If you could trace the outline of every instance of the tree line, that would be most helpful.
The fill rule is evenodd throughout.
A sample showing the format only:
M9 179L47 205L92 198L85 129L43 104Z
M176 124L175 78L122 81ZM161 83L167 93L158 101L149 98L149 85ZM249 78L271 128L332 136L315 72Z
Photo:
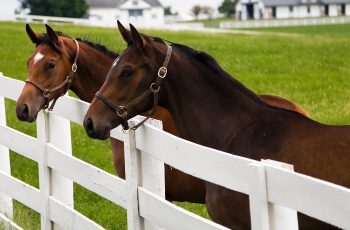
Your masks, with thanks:
M57 16L60 17L74 17L76 18L87 17L88 5L85 0L21 0L21 7L24 9L30 9L30 14L35 15ZM219 12L223 14L227 17L233 17L235 13L235 7L238 0L223 0L222 4L218 8ZM207 15L208 18L212 18L214 11L214 9L209 6L194 5L191 11L194 16L198 19L198 16L201 14ZM175 15L178 13L172 13L170 6L164 8L165 15Z

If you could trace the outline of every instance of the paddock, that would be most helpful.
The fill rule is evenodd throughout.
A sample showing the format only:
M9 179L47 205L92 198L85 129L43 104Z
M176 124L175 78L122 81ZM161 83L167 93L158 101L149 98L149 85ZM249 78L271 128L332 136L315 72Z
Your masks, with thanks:
M267 160L255 161L194 144L161 131L161 122L152 121L137 130L125 133L119 128L113 130L111 136L123 141L126 152L126 180L123 180L72 156L70 120L80 125L89 104L67 96L59 100L54 111L49 113L41 112L37 120L37 137L34 138L6 126L4 98L16 101L25 83L1 75L0 80L0 142L1 146L0 185L0 216L3 226L8 229L20 229L12 220L12 198L41 214L41 229L104 229L75 210L73 206L73 181L127 210L128 229L227 229L208 220L193 214L164 200L164 163L194 176L242 193L249 195L252 229L297 229L297 221L296 210L344 229L350 229L348 218L350 214L350 190L343 187L293 172L292 166ZM40 189L35 188L15 178L10 175L9 149L14 151L38 163ZM189 164L193 161L201 164ZM136 117L134 122L141 118Z

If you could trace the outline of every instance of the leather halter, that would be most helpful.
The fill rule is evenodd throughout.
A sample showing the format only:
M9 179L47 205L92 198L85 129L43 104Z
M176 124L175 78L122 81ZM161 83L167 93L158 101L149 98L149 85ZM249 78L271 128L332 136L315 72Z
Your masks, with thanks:
M66 94L66 93L71 85L71 82L74 74L77 70L78 66L77 67L77 62L79 55L80 48L78 43L77 40L73 39L76 45L76 55L69 74L66 78L65 80L55 87L51 88L48 89L35 82L30 80L26 80L25 82L31 84L41 91L45 99L45 105L44 109L46 109L49 107L48 111L52 111L58 98ZM49 98L52 92L59 90L59 89L63 87L65 87L65 88L62 94L55 98L54 98L52 103L50 107L49 106Z
M122 125L124 130L128 130L130 128L135 130L145 123L149 118L155 114L158 103L158 94L160 90L162 79L166 78L167 72L167 67L169 63L172 53L172 47L169 45L167 45L167 54L162 66L158 69L158 76L156 80L150 85L149 89L140 95L124 106L119 106L113 102L105 96L99 91L94 95L98 98L103 102L111 109L122 119ZM149 110L146 118L136 125L129 127L128 123L126 118L130 109L135 106L139 103L145 98L153 93L153 107Z

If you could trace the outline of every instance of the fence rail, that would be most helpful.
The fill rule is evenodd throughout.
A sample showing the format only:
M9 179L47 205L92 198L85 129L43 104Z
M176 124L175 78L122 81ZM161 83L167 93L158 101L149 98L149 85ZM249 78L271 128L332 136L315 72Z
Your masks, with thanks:
M53 188L62 189L70 184L65 183L55 184L51 174L56 174L76 183L126 209L129 229L217 229L222 230L226 228L182 209L165 200L164 181L164 163L200 178L236 191L248 194L250 199L250 211L253 229L298 229L296 210L345 229L350 229L350 190L346 188L293 172L281 163L266 161L260 162L201 146L179 138L160 130L162 124L154 120L137 130L124 133L118 128L113 130L111 136L124 141L126 176L126 181L118 178L98 168L71 156L69 148L65 151L61 146L57 146L54 140L45 138L45 132L55 133L56 126L67 125L66 120L81 123L88 106L88 104L64 95L57 103L55 110L50 113L40 113L38 117L38 132L37 138L20 133L0 122L0 145L13 150L22 155L39 163L39 175L40 189L35 188L13 177L0 164L0 192L17 200L41 214L42 229L49 229L59 227L63 229L101 229L103 228L76 211L68 200L51 193ZM5 77L0 77L0 97L16 100L25 83ZM10 203L0 201L0 205L10 205ZM1 151L0 156L8 154L8 151ZM0 215L0 222L7 223ZM73 198L72 192L65 195ZM138 121L138 116L130 122ZM202 164L190 164L194 161ZM7 210L1 206L0 210Z
M271 27L280 27L301 26L322 25L339 24L350 23L350 17L321 17L317 18L306 18L284 19L280 19L262 20L258 20L236 21L226 21L220 22L219 27L223 29L242 28L248 28Z
M76 18L62 17L45 16L37 15L22 15L16 14L14 18L15 18L16 21L26 22L29 23L33 22L50 23L60 23L80 25L90 25L91 23L89 19Z

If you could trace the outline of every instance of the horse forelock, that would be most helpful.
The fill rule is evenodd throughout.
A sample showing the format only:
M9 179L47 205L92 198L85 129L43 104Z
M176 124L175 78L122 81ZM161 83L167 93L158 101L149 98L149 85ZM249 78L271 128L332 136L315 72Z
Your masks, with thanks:
M49 46L55 51L60 54L62 53L60 49L56 46L52 40L48 35L47 33L42 33L40 37L38 39L37 48L40 45L44 44ZM71 37L59 31L55 31L56 35L60 37L71 38Z
M91 41L84 39L80 38L76 38L76 40L82 42L86 44L90 47L95 49L105 54L110 57L114 58L114 59L118 57L120 55L119 54L110 50L105 46L99 43L95 43ZM43 33L39 38L39 41L37 45L38 46L42 44L48 45L49 46L55 51L60 54L63 52L54 44L54 43L47 33ZM72 39L74 39L68 35L63 33L59 31L55 31L56 35L60 37Z

